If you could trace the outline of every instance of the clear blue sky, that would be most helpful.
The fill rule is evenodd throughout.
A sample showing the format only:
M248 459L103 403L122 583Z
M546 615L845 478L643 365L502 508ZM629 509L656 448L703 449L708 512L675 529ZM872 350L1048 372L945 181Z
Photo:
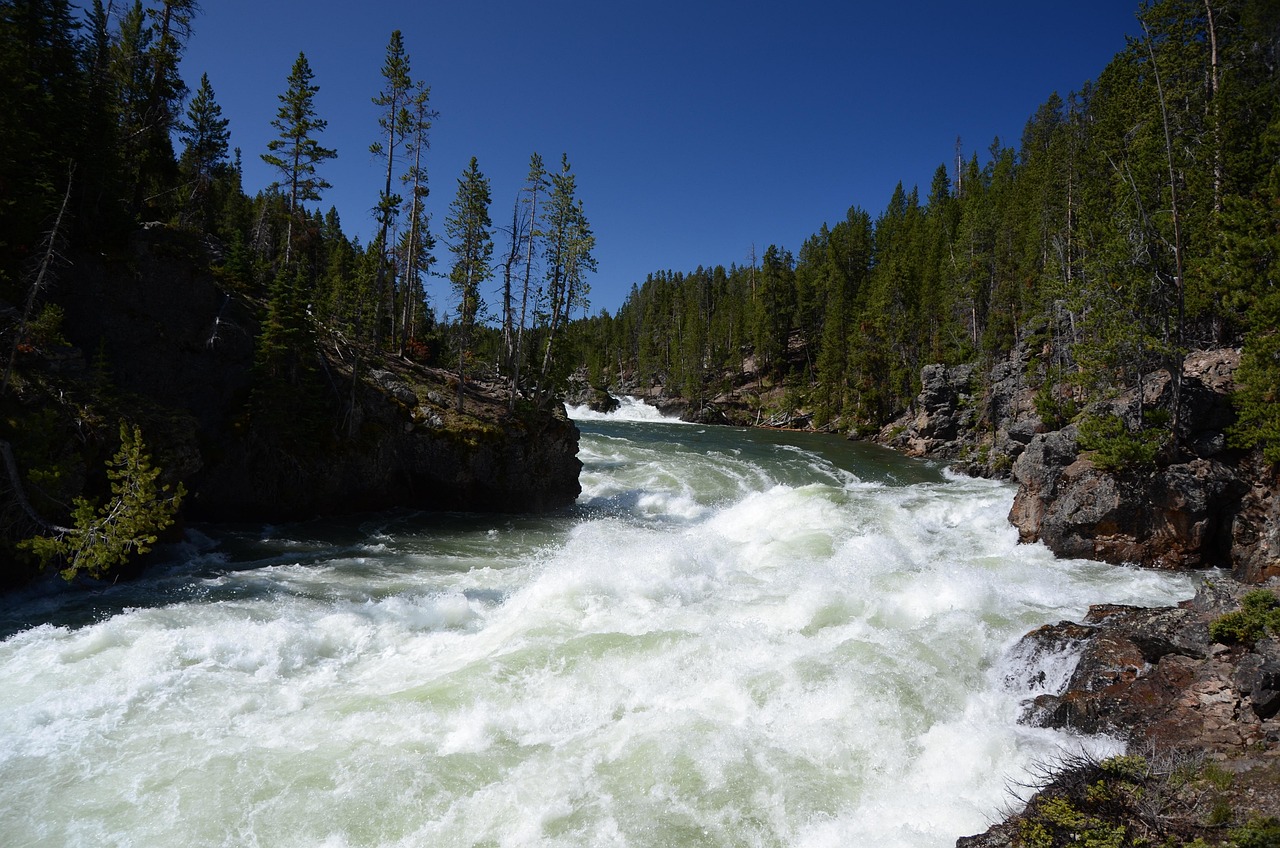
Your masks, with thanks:
M579 194L597 237L598 272L591 281L593 311L616 308L647 272L746 262L751 249L775 243L793 251L825 222L835 223L854 203L877 215L898 181L926 189L936 165L953 159L956 136L983 156L996 135L1016 145L1028 115L1055 90L1064 96L1098 73L1136 29L1137 0L1081 0L1070 4L999 0L988 2L817 2L557 0L473 2L293 0L205 0L181 68L192 89L206 71L245 161L245 189L253 193L274 178L261 160L287 76L299 50L306 53L318 83L317 112L330 123L320 140L340 153L321 172L333 184L318 207L337 206L347 231L368 241L381 178L367 147L377 138L375 96L390 32L402 29L415 76L428 82L437 111L428 164L434 229L439 234L459 176L473 154L492 183L494 223L505 222L534 150L555 166L566 152L578 177ZM447 298L439 281L428 294L437 302ZM447 269L451 257L441 244L440 266Z

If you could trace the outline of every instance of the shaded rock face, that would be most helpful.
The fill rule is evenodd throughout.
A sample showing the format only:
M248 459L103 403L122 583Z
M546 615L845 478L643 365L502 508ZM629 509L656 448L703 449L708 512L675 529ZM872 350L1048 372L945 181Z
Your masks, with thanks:
M922 387L917 403L919 410L904 433L901 447L908 455L953 458L958 457L965 444L959 437L973 428L977 418L973 386L975 368L971 365L952 366L930 365L921 370Z
M433 407L429 399L409 412L394 397L365 387L360 408L360 437L354 444L341 444L314 454L283 456L268 447L242 443L196 479L190 508L195 516L216 520L284 520L397 507L496 512L543 511L572 506L579 493L578 431L561 409L528 421L513 419L475 424L447 420L448 410Z
M925 366L921 373L921 392L908 412L882 429L874 440L910 455L946 461L975 476L1006 478L1013 461L1025 450L1034 435L1045 429L1035 408L1034 395L1026 377L1031 357L1025 342L1014 349L1010 359L996 363L981 380L974 365L945 366L937 364Z
M1268 467L1255 455L1244 467L1243 479L1249 482L1248 488L1241 498L1231 526L1231 556L1233 575L1242 581L1256 583L1280 576L1280 469Z
M251 305L221 288L209 271L205 247L183 233L157 227L135 233L127 252L112 259L88 259L77 264L75 297L66 297L66 337L84 351L103 350L113 366L112 381L120 391L140 395L165 412L143 430L158 464L185 482L190 493L183 510L192 518L278 520L396 507L510 511L554 509L572 504L579 493L578 431L560 409L508 416L503 399L476 394L468 400L469 415L452 414L456 383L447 375L390 360L361 375L353 389L350 369L335 357L324 361L326 415L315 444L293 444L246 422L245 411L251 388L257 322ZM334 408L347 403L350 427L329 426L343 417Z
M1013 466L1013 476L1020 486L1009 516L1024 542L1042 541L1058 555L1165 568L1195 568L1228 564L1231 551L1231 529L1243 487L1233 469L1215 460L1200 458L1148 472L1109 473L1097 468L1088 457L1075 453L1075 427L1036 436Z

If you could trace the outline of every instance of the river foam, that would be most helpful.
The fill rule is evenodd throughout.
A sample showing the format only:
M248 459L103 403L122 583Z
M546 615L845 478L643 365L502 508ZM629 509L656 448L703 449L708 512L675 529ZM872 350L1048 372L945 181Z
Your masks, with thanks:
M577 513L542 523L402 516L341 528L307 524L222 536L223 566L195 576L188 596L108 611L89 625L41 624L0 641L0 833L12 845L535 846L950 846L958 836L983 829L1032 765L1088 742L1016 724L1024 699L1063 678L1072 657L1018 657L1010 650L1022 633L1044 622L1079 616L1094 602L1167 603L1190 594L1185 578L1054 558L1041 546L1021 546L1005 518L1013 492L1005 485L942 475L816 442L779 443L776 436L657 427L584 423L584 492Z

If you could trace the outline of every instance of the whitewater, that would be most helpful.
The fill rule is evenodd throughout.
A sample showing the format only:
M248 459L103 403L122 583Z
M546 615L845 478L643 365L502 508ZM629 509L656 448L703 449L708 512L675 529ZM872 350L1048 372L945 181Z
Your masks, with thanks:
M867 445L814 435L703 427L667 421L641 404L606 417L571 409L581 428L582 494L575 508L547 516L393 513L284 525L198 527L141 581L74 593L40 588L0 604L0 844L7 846L831 846L948 846L998 819L1036 767L1067 752L1119 750L1117 743L1020 725L1027 699L1062 686L1075 658L1019 656L1017 639L1040 624L1082 616L1090 603L1171 604L1192 594L1188 577L1055 558L1039 545L1020 545L1006 518L1014 492L1007 484L963 478Z

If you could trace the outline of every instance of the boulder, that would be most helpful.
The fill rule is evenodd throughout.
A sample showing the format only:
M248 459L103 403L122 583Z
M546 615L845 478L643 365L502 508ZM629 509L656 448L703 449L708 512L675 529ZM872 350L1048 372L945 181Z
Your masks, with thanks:
M1163 568L1195 568L1226 565L1229 558L1232 520L1242 487L1237 476L1226 464L1200 457L1150 472L1113 473L1097 468L1087 456L1078 456L1062 467L1065 456L1053 452L1069 439L1037 436L1014 466L1014 478L1021 484L1009 516L1024 542L1042 541L1058 555Z

